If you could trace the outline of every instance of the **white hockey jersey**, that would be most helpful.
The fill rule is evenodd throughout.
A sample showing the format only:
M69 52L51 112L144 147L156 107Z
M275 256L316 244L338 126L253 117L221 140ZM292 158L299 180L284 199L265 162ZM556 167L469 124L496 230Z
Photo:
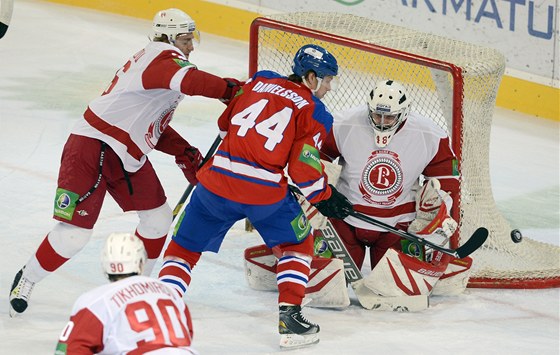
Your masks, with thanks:
M83 120L79 120L73 129L72 133L101 140L108 144L120 158L126 171L134 172L141 168L146 160L146 155L154 148L163 132L170 122L176 108L185 95L200 95L215 98L221 98L228 85L223 79L196 69L187 59L182 52L170 44L159 42L150 42L146 47L134 55L116 74L111 84L103 94L91 102L84 114Z
M55 355L71 354L198 354L195 350L190 348L192 335L192 327L188 308L178 293L159 280L143 276L132 276L94 289L80 296L74 305L70 319L60 336Z
M419 176L439 178L445 190L458 193L458 175L457 162L446 133L431 120L412 111L385 148L378 148L375 144L373 128L370 126L367 105L362 105L348 110L333 113L334 121L332 133L320 150L331 158L341 157L342 172L336 188L350 200L356 211L364 213L392 226L402 222L411 222L415 217L415 195L419 185ZM350 216L344 220L349 224L362 229L377 230L381 229Z

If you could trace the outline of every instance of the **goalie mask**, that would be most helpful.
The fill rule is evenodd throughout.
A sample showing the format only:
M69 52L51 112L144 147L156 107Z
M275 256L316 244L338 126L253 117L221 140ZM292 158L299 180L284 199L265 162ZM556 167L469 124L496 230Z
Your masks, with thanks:
M107 239L103 250L102 261L103 270L108 278L112 275L142 274L147 259L147 255L142 241L134 235L129 233L113 233Z
M329 52L325 49L317 45L309 44L301 47L296 54L294 58L292 67L293 73L302 78L306 86L310 87L305 78L305 76L309 71L313 71L316 74L318 81L317 87L313 90L314 94L321 86L323 79L328 76L333 77L329 84L331 90L336 90L337 83L336 76L338 73L338 64L336 58Z
M195 21L188 15L179 9L171 8L160 11L154 16L152 28L156 37L163 35L166 35L171 43L173 44L178 36L185 34L193 34L195 42L200 43L200 33L196 28Z
M386 80L379 83L370 93L368 102L369 114L369 121L373 128L375 136L375 142L378 147L382 148L388 145L395 132L406 119L409 113L411 102L404 87L400 84L391 80Z

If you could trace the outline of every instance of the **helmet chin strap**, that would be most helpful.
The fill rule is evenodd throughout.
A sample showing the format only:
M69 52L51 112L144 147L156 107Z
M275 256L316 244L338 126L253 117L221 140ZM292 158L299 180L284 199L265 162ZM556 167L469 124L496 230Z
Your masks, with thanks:
M312 89L310 83L305 79L307 78L303 78L303 81L304 83L312 92L314 94L318 91L321 86L323 78L316 77L317 81L317 85L315 89Z

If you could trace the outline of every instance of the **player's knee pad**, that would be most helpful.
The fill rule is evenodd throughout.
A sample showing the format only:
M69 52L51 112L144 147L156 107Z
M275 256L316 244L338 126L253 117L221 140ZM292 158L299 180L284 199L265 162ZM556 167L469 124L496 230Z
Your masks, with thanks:
M58 222L48 235L48 240L55 252L65 258L71 258L81 250L87 243L92 233L92 229L87 229L64 223Z
M140 220L136 231L144 238L151 239L160 238L168 233L173 218L172 211L168 204L166 203L157 208L149 210L139 211L137 212Z

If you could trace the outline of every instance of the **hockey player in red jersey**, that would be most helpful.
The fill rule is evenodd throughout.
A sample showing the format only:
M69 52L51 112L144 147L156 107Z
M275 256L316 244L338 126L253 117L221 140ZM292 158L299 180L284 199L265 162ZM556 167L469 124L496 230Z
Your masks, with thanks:
M142 241L133 234L125 233L116 233L109 236L103 249L102 260L103 270L111 283L96 288L80 296L75 302L70 319L60 335L56 350L56 355L71 354L144 354L148 353L183 354L198 354L191 347L193 331L190 314L182 298L171 288L161 281L141 275L146 262L147 256Z
M163 247L172 219L172 212L166 201L164 190L147 156L154 149L172 155L190 183L196 183L196 172L202 154L169 126L176 108L185 95L199 95L228 102L239 88L239 82L234 79L224 79L197 69L189 60L197 34L195 23L186 13L175 8L157 12L152 25L156 36L146 47L134 55L117 72L108 88L88 105L82 119L78 121L66 143L63 151L54 206L54 217L58 222L46 236L36 252L17 274L13 282L10 294L10 312L11 316L26 311L33 286L66 262L84 247L98 218L105 195L109 193L124 211L138 211L139 223L135 232L144 244L149 258L143 272L149 275Z
M411 99L403 85L392 80L379 81L369 96L367 104L334 114L335 123L321 150L322 156L331 160L339 158L342 169L337 187L352 203L354 210L370 216L392 226L418 234L435 243L445 245L456 230L457 224L450 215L454 197L459 195L459 176L456 157L450 146L450 139L444 131L430 119L411 110ZM358 267L362 267L368 247L373 271L365 285L377 285L374 291L385 296L395 296L419 294L430 294L435 284L443 274L449 261L449 257L439 252L428 251L427 256L421 246L403 240L399 237L349 215L345 220L332 219L332 223ZM457 273L466 271L470 266L471 258L467 260L452 260L457 266ZM400 280L399 275L411 275L418 276L416 281L407 279ZM468 277L461 277L461 282L465 288ZM427 181L420 187L421 179Z
M295 54L292 76L286 77L271 71L259 71L245 84L220 117L218 123L223 139L214 157L197 174L199 182L175 230L173 238L164 254L164 263L159 274L161 280L170 284L182 295L186 292L191 280L191 272L204 251L218 252L226 232L237 221L247 217L270 248L277 246L282 252L277 269L277 283L279 291L279 329L282 347L296 347L318 342L319 326L308 321L301 315L301 305L308 279L313 249L310 226L298 203L287 187L287 179L284 170L310 201L325 215L336 218L344 218L350 213L351 207L345 198L329 185L319 158L319 150L332 126L333 118L320 99L333 87L339 67L334 56L323 48L315 45L305 45Z

